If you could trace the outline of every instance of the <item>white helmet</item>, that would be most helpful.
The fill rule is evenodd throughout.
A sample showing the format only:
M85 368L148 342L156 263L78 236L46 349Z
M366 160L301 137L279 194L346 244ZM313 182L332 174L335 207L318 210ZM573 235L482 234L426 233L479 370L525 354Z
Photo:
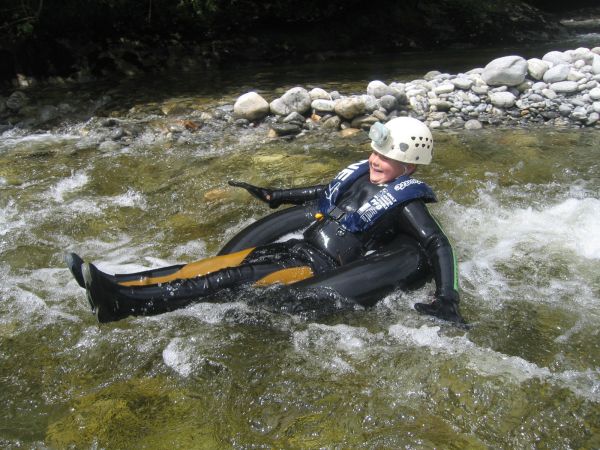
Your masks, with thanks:
M433 152L433 139L432 134L428 127L422 122L416 119L408 117L399 117L391 120L384 125L379 122L375 123L370 129L369 136L372 139L371 146L375 151L391 159L405 163L420 164L430 164Z

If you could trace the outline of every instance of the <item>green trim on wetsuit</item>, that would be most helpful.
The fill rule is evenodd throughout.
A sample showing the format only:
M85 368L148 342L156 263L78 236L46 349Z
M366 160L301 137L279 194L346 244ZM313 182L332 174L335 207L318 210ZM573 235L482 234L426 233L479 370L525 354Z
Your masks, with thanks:
M433 219L437 225L441 232L448 242L449 247L452 254L453 264L453 289L457 292L459 292L459 278L458 263L456 255L451 241L448 237L443 228L433 214L430 213L430 215Z

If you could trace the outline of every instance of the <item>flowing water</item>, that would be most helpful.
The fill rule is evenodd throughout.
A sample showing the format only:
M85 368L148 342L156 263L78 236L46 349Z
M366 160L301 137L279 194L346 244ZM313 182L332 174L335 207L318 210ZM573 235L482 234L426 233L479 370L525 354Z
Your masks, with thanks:
M74 121L45 133L8 131L0 137L0 444L5 448L571 448L600 448L600 133L596 130L533 130L435 131L436 160L418 172L437 192L440 202L431 207L454 243L460 266L463 314L471 326L467 330L415 313L412 304L431 299L432 283L413 293L394 292L373 308L319 309L295 316L261 298L269 293L249 291L223 293L217 303L202 303L167 314L98 325L80 289L61 261L65 251L76 251L108 272L128 272L212 256L236 232L270 210L225 182L230 178L271 186L302 186L326 181L343 166L368 154L368 140L363 133L349 138L314 132L291 141L267 139L265 129L202 130L172 135L159 112L166 104L201 110L229 102L250 87L214 78L210 88L199 88L190 77L178 83L146 81L146 89L114 86L103 100L94 89L60 94L89 104L100 101L105 111L140 128L131 139L108 144L97 137L102 129L97 119ZM255 82L273 96L274 76L255 73ZM340 80L335 89L358 89L352 80ZM160 85L162 95L151 94Z

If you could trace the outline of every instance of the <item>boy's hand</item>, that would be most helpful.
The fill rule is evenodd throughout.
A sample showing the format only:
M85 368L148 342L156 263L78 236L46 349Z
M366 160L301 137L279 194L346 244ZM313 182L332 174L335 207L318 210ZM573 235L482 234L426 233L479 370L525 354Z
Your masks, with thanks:
M263 188L256 186L243 182L231 180L227 182L230 186L239 187L247 190L251 195L260 200L268 204L272 207L277 207L272 204L273 196L273 192L271 189Z

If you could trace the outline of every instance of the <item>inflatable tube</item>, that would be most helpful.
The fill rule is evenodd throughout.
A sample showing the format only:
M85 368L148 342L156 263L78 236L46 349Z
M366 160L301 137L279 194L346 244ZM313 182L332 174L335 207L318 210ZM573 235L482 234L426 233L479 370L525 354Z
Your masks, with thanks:
M330 298L337 295L363 306L372 306L379 300L396 289L407 290L421 287L431 276L431 270L423 250L414 238L406 235L398 235L394 240L383 246L372 250L363 258L323 274L313 276L311 271L298 270L282 289L291 294L305 291L318 298ZM239 265L254 247L274 242L289 234L303 230L314 220L316 205L312 203L305 206L297 206L281 210L262 218L244 229L227 242L215 257L188 264L176 265L127 274L106 275L113 281L126 286L138 286L166 282L182 278L190 278L210 273L225 267L234 267ZM73 254L74 261L78 261L77 257Z
M398 235L395 239L386 245L376 249L362 259L338 268L333 271L296 282L288 286L290 290L311 290L318 295L319 291L337 294L363 306L372 306L383 297L396 289L409 290L418 288L431 278L431 270L425 254L415 239L406 235ZM314 214L317 210L315 203L304 206L298 206L278 211L259 220L237 234L220 250L219 255L227 254L275 241L286 235L306 228L314 219Z

